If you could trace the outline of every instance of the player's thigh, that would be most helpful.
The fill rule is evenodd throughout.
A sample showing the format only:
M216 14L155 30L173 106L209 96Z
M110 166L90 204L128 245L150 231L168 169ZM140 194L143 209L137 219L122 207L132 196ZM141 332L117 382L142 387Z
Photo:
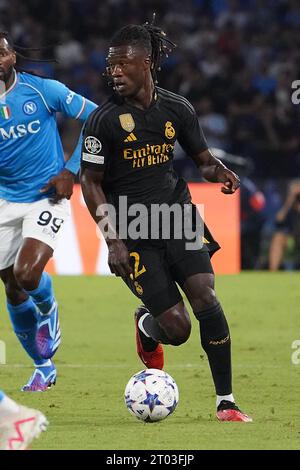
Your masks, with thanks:
M216 302L214 287L214 273L209 254L205 246L199 249L190 251L185 248L184 241L176 240L176 243L173 242L171 260L169 259L171 273L173 277L186 294L188 300L194 311L198 311L207 308Z
M143 303L150 311L153 316L157 316L173 307L181 301L182 297L176 284L170 274L168 267L165 262L163 250L157 249L137 248L130 250L130 260L133 270L133 276L125 282L131 290Z
M69 219L70 215L70 201L63 199L58 204L53 204L47 199L42 199L42 200L32 203L31 207L24 218L23 222L22 233L23 239L31 238L39 241L50 247L54 251L57 246L65 225Z
M180 240L171 240L168 244L168 255L167 259L171 274L174 280L182 287L190 277L199 274L210 274L213 278L214 273L209 252L205 245L197 247L191 250L187 248L186 240L182 239Z
M182 227L177 228L174 236L167 243L167 261L173 278L182 286L189 277L199 273L213 273L213 269L211 264L210 259L214 252L218 250L219 246L212 236L200 215L196 206L192 204L187 204L185 208Z
M15 261L15 272L18 277L23 280L29 278L31 272L38 277L42 273L47 263L52 256L61 235L64 226L70 216L70 206L69 201L63 200L57 204L51 204L47 198L42 200L32 203L23 220L22 231L23 240Z
M35 288L30 283L34 282L38 283L47 263L53 254L53 250L50 246L39 240L32 238L24 238L22 244L17 254L14 265L14 274L19 283L25 288L30 290ZM29 287L27 284L29 282Z
M18 251L22 242L22 221L24 205L16 204L0 199L0 270L4 270L13 265Z

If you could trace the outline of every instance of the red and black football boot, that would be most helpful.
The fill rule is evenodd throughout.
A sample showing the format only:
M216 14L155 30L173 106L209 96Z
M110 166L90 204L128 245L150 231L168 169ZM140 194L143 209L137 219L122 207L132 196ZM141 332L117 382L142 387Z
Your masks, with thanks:
M140 358L144 364L147 368L163 369L164 365L164 353L162 345L151 338L146 336L139 328L138 324L141 317L146 314L150 314L149 310L145 306L141 306L136 310L134 315L135 319L136 331L136 342L137 352Z
M241 411L234 402L231 402L226 400L222 400L217 408L217 413L216 415L219 421L245 422L251 422L253 421L251 417Z

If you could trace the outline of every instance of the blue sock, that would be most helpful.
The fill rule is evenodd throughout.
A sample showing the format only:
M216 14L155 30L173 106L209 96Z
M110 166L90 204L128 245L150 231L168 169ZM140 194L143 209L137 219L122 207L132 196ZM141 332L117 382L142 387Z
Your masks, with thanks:
M35 290L26 291L32 298L42 314L47 314L50 310L53 304L54 300L54 294L52 286L52 282L51 278L48 273L44 271L41 277L39 285Z
M5 395L3 391L0 390L0 402L4 399Z
M12 305L7 302L7 307L10 317L13 328L21 344L29 356L33 359L35 364L40 365L48 362L40 356L37 349L35 340L36 334L36 327L37 323L36 316L36 307L33 301L29 298L24 302L16 306Z

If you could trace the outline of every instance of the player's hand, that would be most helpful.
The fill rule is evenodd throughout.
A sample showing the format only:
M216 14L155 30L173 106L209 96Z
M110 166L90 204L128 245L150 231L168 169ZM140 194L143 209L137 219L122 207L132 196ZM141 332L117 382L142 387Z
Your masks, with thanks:
M57 203L63 199L70 199L73 193L74 179L75 177L73 173L66 169L63 169L59 174L51 178L47 184L39 191L42 193L47 193L50 189L55 188L55 195L50 199L53 204Z
M119 239L109 241L108 248L109 253L108 258L108 262L111 272L117 276L124 278L129 277L132 272L132 269L130 265L130 258L129 253L123 241Z
M218 182L223 183L221 190L224 194L232 194L239 188L240 184L240 180L238 176L233 172L225 167L219 166L217 169L216 173L217 179Z
M287 199L293 204L297 197L300 193L300 185L299 180L291 182L291 183L289 187L288 195Z

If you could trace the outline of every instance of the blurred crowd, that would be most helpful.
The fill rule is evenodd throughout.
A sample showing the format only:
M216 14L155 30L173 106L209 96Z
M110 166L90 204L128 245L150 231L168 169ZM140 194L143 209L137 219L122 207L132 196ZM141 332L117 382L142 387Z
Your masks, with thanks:
M39 0L0 0L0 29L10 31L16 43L24 47L41 47L41 51L23 51L33 59L55 58L58 63L24 61L23 66L49 77L54 77L64 82L71 88L100 104L110 92L104 77L106 51L110 38L116 30L128 23L142 24L156 12L157 24L163 26L168 35L178 46L163 64L159 77L159 85L186 96L193 104L210 145L230 155L242 157L245 163L238 166L242 174L242 229L243 267L249 269L274 267L269 249L275 232L279 230L277 215L291 191L286 181L290 178L300 178L300 106L291 100L294 91L297 97L296 79L300 79L300 1L294 0L157 0L50 0L46 2ZM177 149L177 168L186 179L197 180L197 172L192 163ZM71 152L77 125L61 121L61 125L66 151ZM277 267L285 266L284 256Z

